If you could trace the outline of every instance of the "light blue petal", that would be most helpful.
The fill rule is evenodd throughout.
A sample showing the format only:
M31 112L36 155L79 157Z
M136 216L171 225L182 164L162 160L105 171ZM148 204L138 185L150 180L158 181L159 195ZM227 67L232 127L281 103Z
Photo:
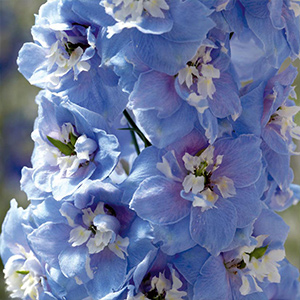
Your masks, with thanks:
M71 229L68 225L64 224L57 224L49 222L46 222L31 233L28 237L28 241L32 249L37 256L42 258L45 262L54 267L58 267L58 256L65 248L69 246L68 241L70 234Z
M129 104L131 109L138 109L143 110L154 109L158 111L158 118L165 118L171 115L176 111L177 111L182 103L182 99L178 95L174 87L174 77L170 76L166 74L154 71L150 71L140 75L138 80L135 85L134 89L130 96L129 100L130 100Z
M227 199L229 201L233 204L237 212L237 227L245 227L253 222L257 218L261 211L261 203L260 198L256 191L255 187L252 185L245 188L240 189L236 189L236 195Z
M178 110L173 114L169 117L164 119L158 118L156 110L151 110L143 111L137 110L134 112L137 120L147 135L153 145L159 148L163 148L172 143L191 132L194 127L194 123L196 122L197 114L196 110L188 104L183 103L179 110Z
M228 281L228 277L223 260L221 255L217 257L210 257L204 265L201 270L201 274L195 283L194 288L194 296L193 300L206 300L208 299L213 300L228 299L232 299L231 293L231 289L230 285Z
M225 176L233 180L235 188L239 188L248 186L254 183L260 178L262 167L262 161L261 163L262 154L260 148L261 140L253 135L241 135L235 139L221 139L215 142L215 147L214 156L223 155L222 163L218 169L213 172L212 176L212 180L221 176Z
M153 225L153 230L154 238L153 243L161 242L160 249L165 253L169 255L174 255L181 252L185 251L195 246L196 242L192 240L189 230L190 217L189 216L174 224L161 226L157 225Z
M70 243L68 248L67 246L58 256L59 264L59 265L62 272L65 276L69 278L77 276L79 278L84 282L89 280L90 278L87 276L86 271L86 262L89 255L88 250L88 249L85 245L74 247L72 247Z
M209 252L213 255L217 255L225 248L231 243L234 237L237 225L237 214L235 208L233 204L227 200L223 199L219 199L216 203L216 207L202 212L200 207L192 207L191 217L190 230L192 238L201 246L205 248Z
M175 182L163 176L154 176L144 180L136 191L130 204L130 208L136 211L141 218L149 221L155 224L172 224L178 222L190 213L191 202L181 198L180 193L182 187L181 183Z
M208 252L203 248L199 246L195 246L195 247L189 250L175 255L173 261L175 266L184 277L190 284L194 284L198 277L200 273L200 270L205 262L210 256Z
M93 256L91 262L91 267L94 272L94 279L90 281L85 285L89 295L95 299L99 299L105 296L110 293L118 291L122 286L126 273L127 263L126 259L122 259L117 256L112 252L106 248L100 253Z

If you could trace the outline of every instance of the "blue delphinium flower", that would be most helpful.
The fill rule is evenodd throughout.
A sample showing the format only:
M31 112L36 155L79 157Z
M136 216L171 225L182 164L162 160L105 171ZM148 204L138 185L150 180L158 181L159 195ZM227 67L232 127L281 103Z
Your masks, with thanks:
M211 11L204 6L200 1L171 1L167 0L158 2L140 1L133 0L129 2L116 2L108 0L99 1L97 4L93 1L89 1L75 0L72 5L72 10L82 19L97 26L104 27L101 46L97 46L101 52L103 58L102 65L113 56L119 52L128 42L132 42L136 53L144 63L157 70L171 74L176 74L179 69L183 67L186 61L193 57L199 45L205 38L206 34L215 24L209 17Z
M29 243L36 255L42 258L49 266L60 270L67 278L76 280L77 284L84 285L89 295L94 299L98 299L121 289L128 272L127 268L131 268L141 261L148 252L154 249L151 240L149 225L141 220L137 220L134 212L128 209L126 205L120 203L122 192L111 184L96 180L86 182L66 201L59 202L48 198L45 204L41 204L35 209L34 216L39 226L28 235ZM44 213L54 205L57 207L56 214Z
M7 214L4 222L2 226L0 254L4 264L4 274L5 282L12 298L20 298L26 300L40 299L41 300L51 300L71 298L75 300L81 300L88 296L83 287L76 284L75 280L68 280L59 270L49 267L44 261L39 259L34 253L27 242L27 235L33 230L32 226L36 226L32 222L30 205L25 211L21 208L17 208L16 200L12 200L10 209Z
M151 250L145 257L141 263L137 265L132 274L132 278L128 279L127 291L128 289L126 300L141 300L143 299L148 300L152 299L181 300L191 299L192 295L192 286L176 268L174 265L174 257L168 256L157 250ZM198 257L199 264L203 263L208 256L203 252L204 256L200 251ZM126 291L123 297L126 298Z
M153 1L138 1L134 0L125 2L121 1L117 3L109 0L102 0L99 5L104 6L107 13L112 16L116 23L112 26L108 26L108 37L111 38L111 48L115 48L114 44L116 39L121 39L129 34L134 47L134 51L141 60L150 67L154 69L174 76L196 52L198 47L205 38L207 33L215 24L208 16L211 12L199 1L161 1L157 2ZM88 13L96 14L96 11L92 12L89 9ZM118 33L119 37L111 36ZM128 30L121 30L128 27Z
M231 44L238 72L243 80L249 80L258 77L268 69L274 67L278 69L287 57L294 59L298 57L300 49L300 33L299 2L287 0L281 1L258 1L260 0L250 1L241 0L236 2L234 6L229 5L229 9L224 11L223 15L227 26L229 25L231 32L234 32Z
M299 276L299 270L288 262L286 259L279 262L280 266L278 270L280 275L280 283L270 283L264 290L269 300L270 299L285 299L298 300L300 296L300 285L298 280Z
M32 180L37 189L51 194L52 192L55 199L60 200L66 196L71 194L85 181L90 178L104 179L112 172L118 161L119 151L119 146L116 136L105 133L106 123L101 116L62 99L49 93L42 91L36 99L39 105L39 116L36 121L32 137L35 142L35 147L32 159L33 169L24 168L23 173L22 185L24 190L30 191L30 187L26 186L32 184ZM28 195L29 199L36 196Z
M294 121L294 117L300 109L289 97L294 96L294 90L291 86L296 76L297 71L293 66L289 66L286 70L276 75L276 69L269 73L259 81L256 81L243 89L241 98L243 110L242 114L233 125L234 129L238 134L245 133L253 133L261 137L263 141L262 146L263 155L267 165L267 170L278 185L282 189L288 188L291 180L290 171L290 155L295 152L295 145L292 138L300 139L300 128ZM249 114L254 115L251 119Z
M137 57L133 44L129 44L119 53L110 60L110 64L114 67L115 72L120 76L120 85L130 94L128 107L132 109L140 126L145 132L153 144L158 147L164 147L190 132L199 121L211 143L220 135L218 120L229 117L235 120L241 114L241 106L238 91L239 84L230 60L229 34L225 35L220 31L214 29L208 34L208 38L200 44L195 56L185 62L185 66L180 69L175 75L161 72L149 67Z
M280 217L268 209L263 209L258 219L254 222L252 235L244 245L227 252L222 253L216 257L211 256L203 265L194 286L195 299L254 299L269 299L264 290L268 288L268 284L272 283L274 290L280 282L280 265L285 256L285 253L283 245L288 233L288 227ZM294 283L295 287L298 284Z
M259 178L262 170L260 144L260 140L251 135L242 135L236 139L226 138L218 140L212 145L207 145L205 138L199 132L193 131L190 135L169 146L167 150L160 151L152 147L144 150L133 166L133 170L123 185L128 187L124 194L123 201L130 202L130 206L142 218L154 224L160 238L166 237L165 244L173 240L173 247L180 247L181 251L188 250L182 248L193 246L193 241L204 247L213 254L217 254L231 243L237 228L245 227L257 217L260 211L260 201L254 185ZM176 242L176 226L183 232L178 241L182 239L192 241L183 243ZM175 239L169 237L175 234ZM170 252L175 251L169 248Z
M72 11L72 7L73 1L68 0L48 2L41 6L39 13L36 17L36 22L32 29L34 43L25 43L20 51L18 59L19 70L31 84L57 92L63 95L68 95L73 102L97 112L101 112L106 119L112 122L125 107L127 102L127 97L118 87L118 78L113 71L107 68L98 68L101 63L101 57L96 45L101 44L101 27L96 26L81 18ZM108 97L111 101L106 101Z

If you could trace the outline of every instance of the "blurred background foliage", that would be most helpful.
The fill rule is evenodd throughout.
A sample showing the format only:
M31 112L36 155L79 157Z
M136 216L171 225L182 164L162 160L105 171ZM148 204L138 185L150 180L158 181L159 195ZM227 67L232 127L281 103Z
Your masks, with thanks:
M1 207L0 214L0 225L2 223L9 206L10 199L15 198L21 206L26 207L28 204L25 193L20 190L19 184L21 168L24 166L30 166L30 158L33 147L33 143L30 137L34 120L37 115L37 108L34 99L39 90L38 88L31 86L17 70L16 60L19 49L22 47L23 43L33 41L29 30L34 23L34 13L37 13L40 6L46 0L0 0L0 100L0 203ZM292 207L280 214L290 227L290 233L286 245L287 258L296 266L300 269L300 237L299 233L300 225L300 204ZM300 157L295 155L292 159L292 164L295 174L295 183L300 184ZM5 292L5 288L2 271L3 266L0 261L0 300L4 300L9 298ZM296 91L300 99L300 77L299 75L294 84L296 86ZM300 69L300 61L298 60L292 63ZM300 125L300 114L295 119ZM297 150L300 151L300 143ZM298 106L300 102L298 98Z

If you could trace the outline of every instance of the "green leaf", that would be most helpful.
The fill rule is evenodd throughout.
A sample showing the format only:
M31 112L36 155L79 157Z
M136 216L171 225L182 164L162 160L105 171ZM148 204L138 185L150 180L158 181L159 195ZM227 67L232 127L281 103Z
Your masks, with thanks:
M22 271L24 270L19 270L17 271L16 272L16 273L24 275L26 275L30 273L29 271L24 271L26 270Z
M73 146L75 146L76 140L77 142L78 137L76 136L71 132L69 134L69 138L72 145Z
M47 138L52 145L53 145L60 150L60 152L68 156L74 154L74 146L72 149L71 147L56 139L52 138L49 136L47 136Z
M250 262L252 258L253 257L257 259L261 258L265 253L268 247L268 245L266 245L266 246L258 248L256 248L250 253L246 253L250 256L250 260L249 258Z

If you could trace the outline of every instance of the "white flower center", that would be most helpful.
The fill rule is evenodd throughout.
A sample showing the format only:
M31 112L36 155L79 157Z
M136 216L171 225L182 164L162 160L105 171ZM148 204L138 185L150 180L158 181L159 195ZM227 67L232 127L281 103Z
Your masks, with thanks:
M300 111L300 107L298 106L287 106L283 105L278 108L278 109L271 117L269 121L269 124L278 125L280 128L280 134L285 141L288 141L291 137L295 139L300 140L300 126L297 125L294 121L294 116ZM293 148L289 150L293 153Z
M178 80L181 85L185 84L188 89L190 89L190 95L188 99L189 104L196 107L198 106L200 100L203 100L207 98L213 99L213 95L216 91L213 79L220 78L220 70L216 68L210 63L212 59L210 55L212 48L201 46L192 60L187 63L186 67L180 70L178 74Z
M151 282L151 289L149 293L146 293L151 295L151 299L155 299L153 297L156 299L160 299L160 297L163 297L163 299L168 300L183 300L183 297L187 296L187 293L184 291L179 291L179 290L182 286L183 285L181 281L177 276L176 272L173 268L172 271L172 280L167 279L164 272L160 272L158 276L159 277L153 276ZM149 300L149 298L145 294L140 292L135 296L132 297L128 296L126 300Z
M186 152L182 159L183 159L185 167L189 172L184 179L182 184L185 193L187 194L191 192L193 200L193 206L202 207L202 211L206 210L213 207L218 198L218 196L213 190L216 185L223 198L231 197L236 194L236 192L233 181L229 178L225 176L221 176L213 181L211 180L211 176L214 171L221 165L223 156L219 155L214 159L214 146L209 146L198 156L192 156Z
M7 285L7 289L11 294L9 295L13 298L20 298L24 299L28 297L33 300L39 299L39 290L41 287L42 269L39 262L31 251L27 253L24 248L19 245L20 250L20 254L11 256L8 260L5 266L4 271L4 275L5 281Z
M239 249L239 254L237 258L231 262L225 264L228 270L233 267L241 269L242 273L242 284L239 290L242 295L246 295L250 294L254 292L262 292L262 290L259 286L257 282L263 282L266 278L269 282L280 283L280 275L278 270L279 266L278 262L283 260L285 256L285 252L284 249L274 249L268 252L267 251L268 245L263 247L263 243L267 236L268 235L260 235L256 237L257 244L252 246L244 246Z
M81 166L87 165L94 157L94 153L98 147L96 142L85 135L79 136L75 133L73 125L69 123L64 123L59 132L56 131L49 134L47 137L50 143L42 142L40 148L44 154L44 158L47 163L52 166L58 166L63 174L68 177L72 176L78 169Z
M75 225L73 222L69 223L73 228L70 233L70 237L68 242L72 244L72 248L86 243L86 245L90 254L98 253L102 251L106 246L119 257L125 260L125 255L127 255L127 248L129 244L129 240L128 237L123 238L117 234L120 225L118 220L113 215L107 215L105 211L106 205L101 201L93 212L90 208L86 209L83 209L83 214L82 219L84 226L79 225ZM111 209L110 207L107 209Z
M82 41L83 43L76 41L74 37L70 37L64 32L59 32L56 34L57 38L57 42L53 43L50 49L49 53L46 57L48 60L48 64L47 71L49 72L56 66L55 70L49 74L49 81L55 86L59 84L60 78L66 74L73 68L74 74L74 80L76 80L79 73L83 71L89 71L91 65L86 61L81 61L82 56L85 50L88 46L85 45L86 41ZM78 37L75 38L78 40Z

